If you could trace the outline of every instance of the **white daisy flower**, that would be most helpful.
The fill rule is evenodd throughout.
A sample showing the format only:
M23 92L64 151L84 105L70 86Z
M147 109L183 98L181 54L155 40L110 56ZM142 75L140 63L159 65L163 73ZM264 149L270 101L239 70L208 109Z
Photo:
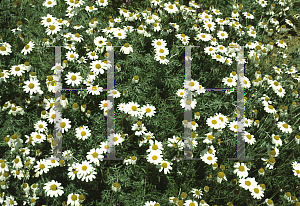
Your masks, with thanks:
M285 48L287 47L287 45L284 41L280 40L277 40L276 43L278 47Z
M282 132L287 133L292 133L292 129L290 125L289 125L284 122L278 122L277 125Z
M225 62L223 62L227 65L231 65L232 63L232 59L228 57L225 57Z
M15 159L12 161L13 165L13 168L17 169L17 170L22 168L23 166L21 159L19 155L17 155Z
M236 132L237 132L237 131L239 127L237 124L237 121L232 121L234 122L229 122L228 126L231 131Z
M201 189L197 189L193 188L191 192L193 193L193 197L197 197L195 198L201 199L201 198L203 194L202 190Z
M57 21L57 18L54 17L50 14L46 14L48 15L44 17L40 17L42 18L41 24L45 27L51 26L53 24Z
M243 12L242 14L246 17L244 18L250 19L254 19L254 16L251 14L247 12Z
M2 70L4 71L0 72L0 83L2 81L7 82L7 79L9 79L9 74L10 76L9 70Z
M177 96L184 98L186 96L185 91L185 89L178 89L176 93Z
M57 158L53 155L51 155L49 159L46 160L48 164L50 167L51 168L59 166L61 164L55 159Z
M162 39L156 39L152 41L151 45L155 47L156 48L161 48L159 47L165 48L167 45L166 41Z
M245 131L244 134L244 141L250 144L251 145L253 145L256 141L253 134L252 136L249 132Z
M216 163L218 158L213 155L209 153L205 153L202 157L201 155L201 159L207 164L211 165L215 163Z
M254 38L256 38L256 31L252 30L248 30L250 31L247 31L248 35Z
M170 14L176 14L178 12L178 8L177 8L176 4L172 4L169 2L164 4L164 9Z
M164 56L169 55L169 51L168 48L164 47L163 49L163 47L159 47L159 48L154 49L155 55L158 56Z
M272 100L271 102L270 99L265 93L263 96L263 97L260 98L262 103L264 106L269 106L267 105L272 104Z
M23 65L21 63L20 65L14 66L11 67L10 70L11 68L10 73L10 75L16 76L20 77L21 76L25 73L25 69Z
M212 59L214 59L218 61L219 62L220 62L224 63L225 61L225 57L221 55L217 54L213 54L215 55L212 55Z
M122 144L123 140L124 142L125 140L121 135L119 132L118 134L114 134L113 136L113 134L108 137L111 138L113 140L114 144L114 145L118 145Z
M158 150L150 152L147 156L147 161L150 163L157 165L161 164L163 161L161 153L161 150Z
M167 60L165 56L159 56L155 55L155 60L159 62L161 64L165 64L166 66L169 62L168 58Z
M85 9L87 12L93 12L98 10L99 9L92 6L86 6Z
M103 110L107 110L111 109L114 105L113 106L112 102L109 101L111 100L102 100L100 105L99 103L99 105L100 109Z
M184 206L189 206L193 205L194 206L198 206L198 203L196 201L190 200L186 200L184 204Z
M94 169L91 164L87 161L83 161L80 165L80 167L78 169L78 177L81 178L87 175L89 174L87 173L91 173Z
M135 124L133 124L132 129L132 131L135 131L135 135L138 136L140 136L144 134L147 130L143 123L139 121Z
M149 152L156 152L156 151L161 154L161 152L159 152L164 150L162 143L156 140L152 140L150 139L149 141L150 145L148 150L146 151ZM161 150L159 151L156 150Z
M204 48L204 52L210 55L214 55L217 51L217 49L211 46L206 47Z
M219 52L220 52L224 54L224 53L228 53L227 49L228 51L228 49L222 45L218 45L216 48L218 53Z
M197 105L197 101L196 99L192 99L192 101L188 99L184 98L180 100L180 104L182 108L185 108L183 109L188 110L195 109L196 105Z
M261 186L258 185L254 187L249 190L250 191L253 198L258 199L262 199L263 195L264 197L264 192Z
M46 185L42 188L45 190L47 196L53 197L53 196L57 197L62 195L64 193L63 188L64 187L60 186L61 184L56 181L52 180L52 181L44 184Z
M96 0L96 4L101 7L106 7L108 4L108 0Z
M296 162L295 162L292 164L294 176L298 177L299 179L300 177L300 164Z
M72 62L79 58L79 55L74 51L68 51L66 54L66 56L67 60Z
M25 46L21 52L22 54L26 55L32 51L34 47L35 43L31 41L26 45Z
M80 127L75 129L76 133L76 137L80 140L84 140L88 139L91 135L91 130L87 127L89 126L82 126L84 127Z
M99 36L94 39L94 43L97 47L101 47L106 45L107 41L107 38L101 37L103 36Z
M245 188L243 189L248 190L250 191L251 189L256 187L257 185L257 181L256 183L255 178L252 178L248 177L246 178L241 178L239 179L240 187Z
M280 87L274 90L274 91L278 96L282 98L283 96L284 98L285 93L286 93L284 88L282 86L278 86Z
M236 79L226 77L222 79L222 83L223 81L225 85L230 87L234 87L238 84L237 83Z
M154 106L147 104L148 105L144 105L141 109L143 113L145 113L147 117L151 117L155 115L156 111L155 112L156 108Z
M173 163L168 161L162 161L160 170L159 171L160 173L163 169L164 173L165 174L166 174L170 173L170 169L171 171L172 169L171 165L173 165Z
M81 166L80 163L74 162L73 162L71 166L68 167L68 172L69 170L68 175L68 177L72 180L74 180L77 175L77 179L78 177L79 167Z
M292 28L294 26L292 22L288 19L285 19L286 24L290 25Z
M34 172L36 172L36 176L42 175L43 173L47 173L50 169L51 168L46 159L42 159L36 162L37 164L33 167L35 168Z
M87 89L87 91L89 94L96 95L100 95L100 92L104 91L103 90L103 88L101 87L89 85Z
M259 3L263 8L267 6L267 1L263 0L259 0Z
M48 8L54 7L56 4L57 6L57 4L56 0L47 0L43 3L43 7L44 6Z
M77 24L77 25L73 27L76 31L77 30L84 28L82 25Z
M91 71L95 73L95 75L98 75L99 73L102 74L104 73L104 69L107 70L107 65L103 62L100 60L96 60L92 62L91 61L90 67L91 65Z
M270 22L271 23L275 25L278 25L279 23L279 21L277 19L273 18L272 18Z
M71 72L68 72L68 73L65 78L66 82L68 85L72 85L73 88L75 85L78 86L81 84L83 78L82 77L81 75L80 77L80 72L75 73Z
M132 46L127 43L125 43L124 46L121 47L120 51L121 51L125 54L130 54L130 52L133 52Z
M80 33L74 33L76 34L72 35L71 39L74 41L79 42L83 41L83 39L82 35L78 34Z
M197 38L198 38L203 41L207 41L206 42L211 40L212 38L211 34L201 33L199 34L197 34Z
M80 206L79 197L79 195L77 194L72 193L68 195L67 205L74 206Z
M41 143L45 141L46 139L46 135L42 134L44 133L32 132L31 135L33 137L33 141L36 143Z
M31 79L24 82L25 86L24 84L23 88L26 93L30 93L30 95L36 94L39 91L40 87L39 88L40 83L37 81L39 80Z
M192 78L190 81L186 81L185 79L184 84L184 88L189 89L187 90L193 91L197 90L199 86L199 82L198 81L194 81Z
M36 131L41 133L47 130L47 124L48 126L47 122L40 120L34 124L34 127Z
M209 32L213 32L215 29L216 25L217 24L212 21L205 21L203 26L206 31Z
M109 153L110 153L111 149L109 145L108 146L108 141L104 142L101 142L100 145L101 154L106 153L104 154Z
M265 111L270 114L274 114L277 113L277 112L273 106L271 105L265 105L264 108Z
M108 91L108 96L112 96L114 98L119 98L121 94L120 92L114 89L115 90L112 90Z
M217 117L221 122L219 123L224 124L226 125L228 122L228 117L220 113L218 113L214 116Z
M56 23L54 24L52 24L47 27L46 31L47 35L51 35L56 34L60 31L61 27L61 26Z
M212 128L215 129L220 129L222 125L221 124L221 119L220 121L219 117L215 116L213 117L211 117L206 120L207 125Z
M61 122L59 126L61 127L62 131L62 133L67 132L68 132L68 131L71 127L71 121L70 120L66 118L62 118Z
M127 34L124 30L120 29L116 29L113 33L114 37L118 38L119 39L125 39L127 36Z
M223 40L228 38L228 33L225 31L218 31L217 35L219 39Z
M2 198L1 197L2 201L0 199L0 204L1 202L5 204L2 205L7 205L11 206L18 205L18 204L14 197L10 195L5 195L5 202L3 201L4 197L4 193L2 194L1 192ZM5 186L2 188L2 184L1 183L1 188L3 189L8 188L8 186L5 187ZM5 181L4 182L5 184Z
M236 168L233 172L240 178L244 178L248 177L248 172L250 169L246 167L245 163L240 163L238 162L234 164L234 168Z
M11 45L5 42L4 43L0 43L0 54L3 55L9 55L9 53L12 53L11 49Z
M140 107L140 105L134 102L129 102L128 105L128 109L129 109L127 113L131 115L132 116L139 116L141 111L140 110L139 105Z

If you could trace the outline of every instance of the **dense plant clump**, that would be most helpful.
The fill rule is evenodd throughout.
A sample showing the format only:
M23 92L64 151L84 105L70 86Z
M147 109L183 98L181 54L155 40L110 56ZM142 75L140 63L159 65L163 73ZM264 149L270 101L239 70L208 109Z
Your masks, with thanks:
M79 0L16 0L3 0L0 4L0 184L0 205L72 205L155 206L175 205L179 206L238 205L293 205L300 206L300 114L299 103L300 74L299 1L289 0L223 1L149 0L145 1ZM244 125L245 157L253 159L232 161L227 159L236 157L236 138L239 129L237 119L242 116ZM115 88L107 92L107 72L111 62L107 60L110 51L114 51ZM61 127L63 159L55 159L56 140L53 127ZM237 86L244 87L244 114L239 113L237 106ZM115 131L112 137L107 136L107 116L113 108ZM60 106L55 99L59 81L55 79L57 67L61 69L61 95ZM184 154L184 146L191 145L192 157L200 160L179 160ZM114 141L115 157L124 160L107 160L110 149L108 138ZM185 75L185 63L190 57L192 77L188 82ZM56 54L53 46L61 47L61 64L55 64ZM192 141L187 142L183 128L192 129ZM56 124L57 110L61 106L62 120ZM244 65L244 74L237 74L237 64ZM193 117L190 122L184 118L186 111L191 111ZM186 56L186 46L191 46L191 57ZM244 58L236 57L242 48L244 52ZM186 99L188 89L192 94L192 99ZM114 98L114 104L108 100L109 95ZM220 87L225 91L210 91Z

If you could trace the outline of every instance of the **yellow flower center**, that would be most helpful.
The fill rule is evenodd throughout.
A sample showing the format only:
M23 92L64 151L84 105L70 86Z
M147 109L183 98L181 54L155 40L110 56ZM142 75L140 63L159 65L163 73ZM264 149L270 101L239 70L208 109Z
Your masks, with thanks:
M98 153L96 152L95 152L91 155L95 158L99 157L98 156Z
M31 89L35 88L34 87L34 84L32 83L31 83L27 86Z
M75 201L77 200L77 195L72 195L71 198L74 202Z
M239 166L239 171L244 172L242 171L246 171L245 170L244 166Z
M152 148L153 150L157 150L158 148L158 146L157 145L153 145Z

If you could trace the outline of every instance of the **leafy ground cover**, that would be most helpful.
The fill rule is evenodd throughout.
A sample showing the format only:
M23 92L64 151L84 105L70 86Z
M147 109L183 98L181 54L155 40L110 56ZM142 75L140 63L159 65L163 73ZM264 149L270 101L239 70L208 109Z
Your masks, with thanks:
M98 0L94 1L28 0L19 1L5 0L0 3L0 115L0 204L5 205L139 205L147 206L172 205L182 206L231 205L300 205L300 150L299 79L300 60L299 1L196 1L116 1ZM63 155L71 160L49 160L53 155L54 148L55 92L55 80L54 49L45 46L62 46L62 88L90 88L82 91L61 91L62 119L59 125L62 129L62 143ZM227 159L236 157L237 118L240 114L236 110L236 91L208 91L203 88L237 88L237 60L246 66L241 86L245 88L244 136L246 157L252 157L251 161L231 161ZM124 160L105 161L109 147L106 132L108 108L113 106L115 111L115 156ZM115 89L107 92L101 90L107 87L107 48L111 45L120 47L114 47ZM192 129L192 150L194 158L202 158L197 161L180 161L175 159L184 155L184 129L186 125ZM185 83L185 49L187 45L202 46L192 48L192 80ZM185 88L190 88L193 95L191 104L192 121L187 125L183 116L188 107ZM244 59L235 58L240 45L244 47ZM114 106L107 100L107 95L114 96Z

